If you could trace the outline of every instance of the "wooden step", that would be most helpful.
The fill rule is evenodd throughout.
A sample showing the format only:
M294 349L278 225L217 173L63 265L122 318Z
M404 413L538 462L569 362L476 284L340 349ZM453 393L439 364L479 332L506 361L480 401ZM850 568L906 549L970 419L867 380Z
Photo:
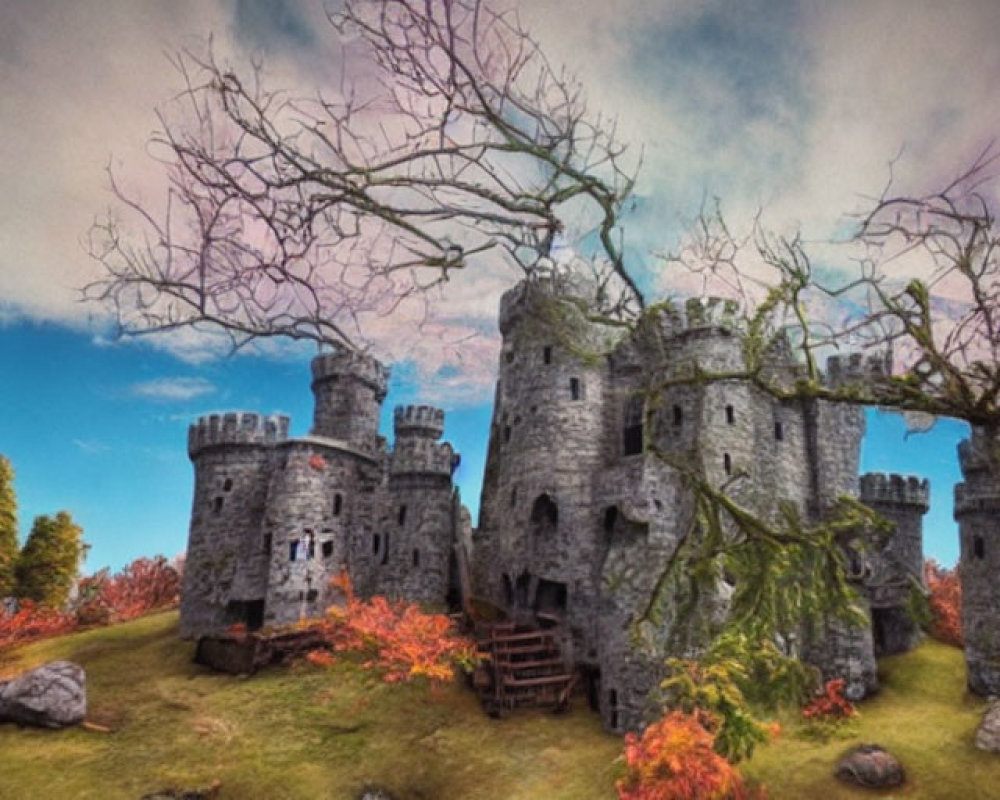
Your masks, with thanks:
M573 679L574 675L566 673L561 674L534 678L518 678L511 676L503 676L503 685L507 688L527 688L558 685L570 683Z

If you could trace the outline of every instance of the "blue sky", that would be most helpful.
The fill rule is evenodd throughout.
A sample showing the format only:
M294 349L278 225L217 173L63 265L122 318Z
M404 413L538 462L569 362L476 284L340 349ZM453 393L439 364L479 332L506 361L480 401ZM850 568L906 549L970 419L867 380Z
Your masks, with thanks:
M242 356L226 361L208 339L181 335L129 345L109 344L103 309L79 303L78 289L100 273L80 243L93 220L112 204L105 169L110 165L130 191L155 206L164 195L163 169L145 150L157 116L181 86L166 57L182 47L199 48L211 33L216 54L239 65L263 55L271 83L308 92L339 82L340 51L319 0L17 0L0 4L0 327L0 450L13 460L25 529L34 515L68 508L84 526L93 548L87 567L120 566L137 555L180 552L185 542L192 476L185 452L185 428L196 415L230 408L289 413L295 434L307 432L311 415L306 352L292 347L276 358ZM996 89L1000 82L1000 4L990 0L903 4L898 0L734 3L710 0L527 0L514 3L552 60L578 73L593 108L617 118L619 136L643 155L627 237L629 259L644 269L643 286L670 291L655 254L670 248L703 199L719 196L733 229L744 229L759 211L768 225L818 242L846 230L845 216L885 188L890 162L901 190L934 188L966 164L1000 129ZM499 295L517 276L492 266L453 281L426 331L392 321L368 332L374 353L393 363L395 377L385 408L411 401L438 403L448 410L447 435L464 455L459 478L467 504L476 507L498 349L495 316ZM943 420L928 434L905 437L900 417L871 413L862 468L921 473L932 479L934 507L926 523L928 553L949 564L958 553L949 502L962 426Z

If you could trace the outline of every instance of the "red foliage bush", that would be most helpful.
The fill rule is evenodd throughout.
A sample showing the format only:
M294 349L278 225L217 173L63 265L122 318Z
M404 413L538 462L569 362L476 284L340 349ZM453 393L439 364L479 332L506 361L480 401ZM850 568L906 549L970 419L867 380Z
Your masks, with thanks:
M76 618L72 615L39 605L29 600L22 600L17 611L13 612L0 607L0 651L12 646L47 637L62 634L73 630L76 626Z
M176 605L179 599L180 576L162 555L152 559L138 558L114 576L109 576L107 568L81 581L79 589L81 600L77 607L77 617L81 624L103 624L113 621L129 620L151 611Z
M931 618L928 632L935 638L945 643L960 647L964 645L961 618L961 584L958 569L946 569L930 558L924 564L924 576L929 595L928 601Z
M812 699L802 710L802 715L805 719L812 720L816 719L837 720L844 719L855 716L857 712L853 704L843 694L845 683L844 679L833 679L826 683L822 694Z
M641 737L631 733L626 735L624 755L628 774L616 784L619 800L733 800L750 797L749 793L737 768L714 750L714 718L703 712L687 712L676 710L646 728Z
M345 594L345 606L331 606L319 628L334 652L361 651L372 653L372 657L364 666L379 669L385 682L405 681L420 676L436 681L449 681L453 679L456 665L466 667L472 664L475 651L473 643L455 631L452 621L445 615L423 613L416 605L390 601L383 597L375 597L365 602L355 597L348 575L343 573L331 582ZM318 666L327 666L333 660L314 651L309 660Z

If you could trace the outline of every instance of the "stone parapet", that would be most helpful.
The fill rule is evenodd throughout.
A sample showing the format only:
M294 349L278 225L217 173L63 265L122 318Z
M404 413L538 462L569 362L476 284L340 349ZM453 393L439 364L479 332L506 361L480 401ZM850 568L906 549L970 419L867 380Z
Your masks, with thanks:
M845 384L887 379L891 375L892 357L890 350L883 353L873 353L865 354L857 352L848 354L846 356L836 355L829 356L826 363L825 382L828 386L836 388Z
M407 437L414 437L437 440L441 437L444 427L444 410L426 405L408 405L406 406L397 406L394 411L394 432L397 439Z
M431 439L404 437L395 441L390 463L390 474L395 476L409 474L439 475L449 477L455 464L455 453L450 443L439 443Z
M867 505L881 504L886 505L915 506L924 514L929 508L930 500L930 490L929 481L912 475L908 476L898 474L868 473L860 477L860 500Z
M387 390L389 371L382 363L373 357L360 353L343 350L338 352L320 354L313 359L311 365L313 385L335 378L349 376L369 386L380 398L384 398Z
M284 415L264 415L253 412L230 412L222 414L214 414L202 417L189 427L188 438L188 455L193 459L201 452L209 448L224 446L264 446L273 444L287 439L289 427L289 417Z

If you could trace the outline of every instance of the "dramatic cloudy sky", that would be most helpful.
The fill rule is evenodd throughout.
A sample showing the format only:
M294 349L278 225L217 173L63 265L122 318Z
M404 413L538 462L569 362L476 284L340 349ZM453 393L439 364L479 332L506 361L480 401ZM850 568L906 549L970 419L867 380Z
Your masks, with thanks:
M101 310L78 302L78 288L98 274L80 243L90 224L111 203L104 170L110 164L135 193L156 203L164 181L143 147L157 124L155 113L180 87L167 57L181 47L199 47L211 33L217 51L238 60L263 53L274 83L305 89L338 79L337 47L319 2L308 0L0 0L0 427L0 449L15 461L25 529L33 515L69 507L83 523L94 548L87 566L118 565L137 555L183 550L191 480L183 444L186 424L200 413L234 407L293 413L293 433L306 432L310 411L304 351L281 361L244 357L221 363L196 340L127 345L109 341ZM685 2L681 0L540 0L524 4L523 16L550 56L580 74L593 107L618 118L621 137L644 152L637 208L628 230L631 258L651 267L704 197L719 196L737 226L761 208L769 225L820 239L843 229L843 217L882 189L892 160L899 185L914 190L934 186L969 162L1000 130L995 92L1000 80L1000 5L992 0L940 2ZM497 344L493 321L497 298L510 276L483 276L457 284L444 331L423 340L380 332L375 347L396 363L390 404L418 399L441 403L451 412L448 434L467 455L460 476L470 504L476 504ZM896 417L872 415L864 463L872 468L926 472L936 482L936 515L929 523L929 552L950 563L956 556L949 497L959 425L943 425L928 438L903 440ZM441 348L441 337L467 342L462 348Z

